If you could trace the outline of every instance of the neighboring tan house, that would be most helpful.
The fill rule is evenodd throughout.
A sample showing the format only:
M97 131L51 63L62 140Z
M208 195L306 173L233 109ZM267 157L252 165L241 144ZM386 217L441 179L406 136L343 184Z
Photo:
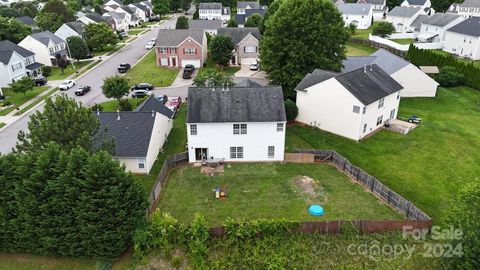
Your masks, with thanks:
M63 24L54 34L62 39L66 41L68 37L75 36L79 37L83 39L84 39L85 35L85 28L84 30L85 25L83 22L79 21L74 21L72 22L68 22Z
M465 18L474 17L480 17L480 0L466 0L462 3L452 3L447 12L457 14Z
M440 42L445 40L445 36L446 30L459 23L465 19L458 15L453 14L449 13L436 13L422 22L419 34L417 35L417 39L421 42Z
M345 3L347 4L342 4L336 5L341 14L345 23L345 26L349 26L350 24L354 25L359 29L369 29L373 21L373 7L371 4L367 4Z
M202 20L219 20L225 23L230 19L231 11L230 12L230 7L225 7L220 3L199 3L199 19Z
M62 39L56 36L52 33L48 31L43 32L35 33L28 36L21 41L18 45L34 53L36 61L46 66L56 65L56 55L60 55L60 57L65 58L67 57L66 42Z
M133 11L134 9L135 14L140 21L141 22L145 22L149 21L150 15L150 9L146 6L142 4L138 3L132 3L127 6L130 7Z
M232 58L229 64L236 65L249 65L258 61L259 57L259 44L261 37L261 35L258 28L219 28L218 31L218 35L225 35L231 37L235 47Z
M100 138L113 138L115 142L115 154L113 155L120 163L125 165L127 171L138 174L148 174L150 171L171 130L173 123L173 112L166 108L160 108L165 106L151 97L143 103L150 103L142 106L146 108L131 112L95 112L100 124L99 131L107 130L107 135L96 134L94 142L100 143Z
M189 162L201 162L208 159L245 162L274 161L284 161L286 118L282 90L281 86L251 87L227 87L212 88L188 88L187 131Z
M344 73L339 73L317 69L305 76L295 89L297 91L296 102L298 109L298 114L296 121L345 137L357 141L362 139L383 127L385 122L396 119L400 100L400 91L403 87L398 83L382 69L375 64Z
M465 20L446 30L446 32L443 50L450 53L463 57L474 60L480 60L480 17L472 17Z
M35 61L35 55L33 52L26 49L8 40L4 40L0 42L0 87L6 87L12 82L25 76L33 76L37 75L40 71L40 69L43 65Z
M193 65L198 68L203 66L203 64L207 59L207 40L206 35L202 29L160 29L158 33L158 37L156 42L155 49L157 62L157 66L178 67L184 67L189 64Z
M202 30L206 33L208 33L211 35L216 35L219 28L222 28L222 21L216 20L189 20L189 29L198 29Z
M424 10L425 14L428 15L432 15L436 12L435 11L432 7L431 9L431 1L429 0L404 0L401 4L402 7L418 7Z
M368 65L376 64L400 84L403 88L400 92L401 97L435 97L436 95L437 88L439 84L433 79L414 65L402 58L383 49L379 49L374 53L369 56L348 56L342 63L344 67L342 70L343 73L352 71Z
M115 30L120 32L129 30L129 24L127 19L126 18L126 14L113 11L110 11L103 14L104 17L107 17L114 21L115 26Z
M386 0L359 0L355 3L360 4L371 4L373 8L373 19L374 21L378 21L384 19L389 9L386 3Z
M262 16L263 17L267 10L267 6L262 6L257 2L237 2L237 13L235 19L238 25L238 27L244 27L244 25L248 18L249 17L254 14L258 14Z
M419 15L426 15L425 11L419 7L405 7L397 6L388 13L386 17L386 21L392 23L396 30L396 32L401 32L403 33L408 32L412 32L415 30L415 26L412 24Z

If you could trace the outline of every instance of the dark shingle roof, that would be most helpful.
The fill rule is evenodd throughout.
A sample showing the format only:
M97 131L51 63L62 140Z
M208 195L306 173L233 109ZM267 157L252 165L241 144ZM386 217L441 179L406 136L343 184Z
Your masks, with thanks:
M206 30L213 29L217 29L222 27L222 21L220 20L189 20L189 29L199 29Z
M235 16L235 20L237 23L238 24L244 24L246 20L246 14L236 14Z
M346 4L341 4L337 5L338 10L343 14L354 15L368 15L371 9L372 9L372 5L370 4L366 4L348 3L344 3Z
M196 41L196 42L203 45L204 34L203 30L199 29L159 29L158 36L156 43L156 46L171 46L175 47L182 43L183 41L189 37Z
M414 28L415 31L419 31L421 27L421 24L429 17L428 15L420 14L415 19L410 25L410 26Z
M384 4L384 0L364 0L366 4L367 3L370 4L379 5ZM360 2L359 0L358 2Z
M121 0L112 0L115 2L119 5L123 5L123 1ZM105 4L111 0L104 0L103 4L104 3Z
M76 32L80 34L81 36L85 32L84 28L85 24L80 21L75 21L73 22L69 22L65 23L65 24Z
M144 5L139 3L131 3L131 5L135 6L135 7L140 9L144 11L144 12L148 12L149 8L148 10L147 6Z
M48 45L49 41L51 40L56 44L64 43L65 41L55 35L49 31L44 31L42 32L36 33L29 35L33 38L45 45Z
M222 8L222 4L220 3L199 3L199 9L220 9Z
M262 85L250 79L244 79L246 80L242 80L238 82L237 82L235 86L238 87L262 87Z
M312 73L308 73L302 80L295 88L295 90L302 91L309 87L317 84L327 80L336 76L340 73L336 72L319 69L315 69Z
M20 22L27 25L32 26L36 25L36 23L33 18L32 18L28 16L23 16L21 17L17 17L16 19Z
M410 18L422 9L419 7L408 7L396 6L386 15L390 16L403 17Z
M237 9L240 8L247 8L245 7L250 6L250 8L255 9L261 8L260 7L260 6L259 2L237 2Z
M175 113L172 111L163 104L163 102L157 101L154 96L150 96L150 97L139 105L135 110L135 111L144 112L150 112L154 111L159 113L171 119Z
M342 63L344 67L342 70L343 73L349 72L368 65L375 64L377 65L390 75L410 64L410 63L402 58L383 49L379 49L379 50L369 56L351 56L346 58Z
M34 53L12 42L8 40L2 40L4 41L0 41L0 62L6 64L9 62L12 55L14 51L21 55L23 57L27 57L33 55L34 55Z
M447 30L448 31L459 33L471 36L479 37L480 35L480 17L472 17L452 27Z
M84 15L88 18L98 23L103 22L105 22L104 18L99 14L97 13L87 13L89 14Z
M245 11L245 15L247 18L251 15L254 14L258 14L262 16L267 12L267 9L262 8L260 9L246 9Z
M425 4L426 0L407 0L407 2L411 5L416 5L421 6Z
M240 42L249 34L253 35L257 40L261 40L261 35L258 29L259 28L254 28L246 27L244 28L219 28L218 30L218 34L220 35L224 35L229 36L231 37L234 44L238 44Z
M107 138L114 138L115 140L116 148L115 157L145 157L147 154L154 125L156 115L149 112L118 112L100 112L95 114L101 124L99 130L103 132L104 128L107 127ZM101 137L97 134L94 139L98 144ZM118 115L120 115L120 119L118 119Z
M233 87L226 91L222 91L221 87L212 92L212 88L189 88L188 93L188 100L187 123L194 123L232 122L267 122L286 121L286 117L282 89L280 86L269 86L265 87Z
M425 24L431 25L440 26L442 27L447 25L459 18L460 18L460 16L452 14L446 13L435 13L435 14L429 17L425 20L422 22Z
M380 99L403 89L403 87L390 76L385 71L375 64L373 64L353 71L341 74L334 78L340 83L353 95L361 102L366 105L370 104Z

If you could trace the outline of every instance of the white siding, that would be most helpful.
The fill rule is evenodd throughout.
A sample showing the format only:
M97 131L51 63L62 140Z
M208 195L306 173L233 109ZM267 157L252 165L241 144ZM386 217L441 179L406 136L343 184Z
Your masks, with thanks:
M433 97L436 95L436 91L439 84L429 76L413 65L409 64L391 75L396 81L405 88L401 91L401 97Z
M343 18L345 22L345 26L347 26L351 24L355 24L357 27L357 29L367 29L371 26L372 22L373 15L373 11L371 8L368 14L369 15L360 15L342 14Z
M65 24L63 24L54 34L62 39L66 41L68 37L72 36L76 36L82 38L84 38L83 37L71 28Z
M443 50L450 53L464 57L470 58L474 60L480 60L480 38L457 33L449 31L447 31L445 38L444 46Z
M18 45L26 49L35 53L35 55L36 61L47 66L51 66L52 64L51 60L52 56L51 56L47 47L43 44L33 38L29 36L28 36L23 40L22 40Z
M12 81L13 80L19 79L26 75L25 65L24 58L20 55L14 52L11 57L7 66L0 63L0 87L5 87L9 85ZM12 68L13 65L20 67L14 71Z
M366 106L366 113L362 114L362 118L360 126L359 138L362 138L369 135L369 134L382 127L386 120L390 119L390 114L392 110L396 110L392 119L396 119L398 112L399 104L400 100L399 96L399 92L395 93L390 95L384 98L384 104L382 108L378 108L379 100L373 103ZM377 125L377 118L383 115L381 124ZM363 125L367 124L366 132L363 132Z

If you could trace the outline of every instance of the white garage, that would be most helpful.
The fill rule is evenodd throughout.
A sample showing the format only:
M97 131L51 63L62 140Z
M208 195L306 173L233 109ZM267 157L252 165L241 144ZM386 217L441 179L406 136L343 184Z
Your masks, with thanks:
M190 64L197 68L200 68L201 67L201 63L200 59L183 59L182 62L181 67L185 67L186 65Z
M257 58L241 58L241 62L239 62L243 65L250 65L252 63L257 63L258 59L257 61Z

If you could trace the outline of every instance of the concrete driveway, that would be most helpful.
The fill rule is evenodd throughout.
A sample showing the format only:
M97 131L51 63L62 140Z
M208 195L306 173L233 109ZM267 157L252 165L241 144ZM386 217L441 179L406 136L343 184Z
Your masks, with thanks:
M240 70L234 74L234 77L250 77L254 75L259 70L255 71L251 71L250 69L250 65L248 64L242 64L244 65L240 65Z

